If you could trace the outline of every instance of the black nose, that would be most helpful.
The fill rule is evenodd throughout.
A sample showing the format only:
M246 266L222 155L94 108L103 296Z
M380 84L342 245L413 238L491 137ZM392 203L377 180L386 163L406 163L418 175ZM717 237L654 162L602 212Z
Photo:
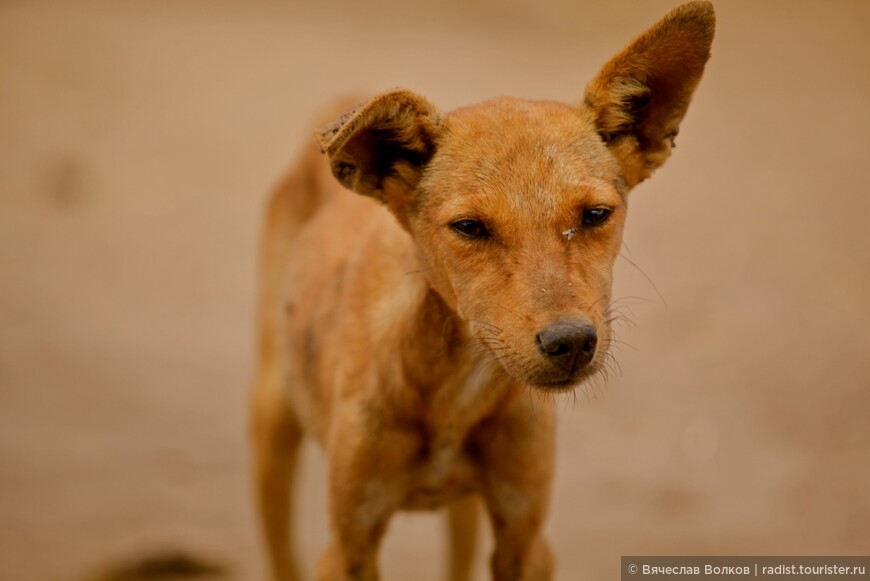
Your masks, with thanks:
M597 333L592 323L586 320L573 320L556 322L546 327L536 335L536 344L540 353L546 357L556 366L568 372L580 369L589 363L594 356L597 344Z

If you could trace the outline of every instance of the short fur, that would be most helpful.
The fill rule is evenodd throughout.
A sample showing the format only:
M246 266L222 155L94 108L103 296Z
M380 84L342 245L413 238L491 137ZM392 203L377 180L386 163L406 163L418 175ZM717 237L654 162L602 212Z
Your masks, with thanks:
M714 29L714 10L709 2L691 2L675 9L606 64L589 85L580 105L502 98L443 114L424 98L402 88L386 92L341 116L316 135L329 164L312 147L270 200L263 253L259 364L252 401L257 491L274 580L299 580L289 536L291 483L299 442L307 434L322 444L328 460L329 508L333 539L317 565L316 580L377 580L376 553L390 517L397 510L448 507L451 536L450 580L467 580L473 556L478 498L488 512L496 541L490 567L495 581L552 579L553 557L541 532L548 508L554 457L554 422L551 398L529 397L529 388L552 392L571 389L599 371L609 348L612 267L620 247L629 191L665 162L709 55Z

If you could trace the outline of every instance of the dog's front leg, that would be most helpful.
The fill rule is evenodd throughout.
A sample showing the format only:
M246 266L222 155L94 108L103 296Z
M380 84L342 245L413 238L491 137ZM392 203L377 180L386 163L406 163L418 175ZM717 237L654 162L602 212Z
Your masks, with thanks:
M529 402L515 402L512 410L498 420L481 440L486 478L484 495L492 522L495 546L491 561L492 581L548 581L552 578L553 556L547 542L542 536L541 529L546 516L553 473L555 429L552 408L549 401Z
M317 581L374 581L378 580L377 551L390 517L401 503L405 488L407 466L420 442L413 433L387 427L384 418L373 418L360 406L354 411L346 410L336 425L328 447L330 513L333 535L331 544L320 560L317 571Z

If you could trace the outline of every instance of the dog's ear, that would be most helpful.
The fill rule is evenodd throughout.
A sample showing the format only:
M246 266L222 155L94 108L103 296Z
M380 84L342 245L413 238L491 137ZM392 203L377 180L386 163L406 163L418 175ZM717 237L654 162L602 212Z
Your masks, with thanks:
M715 28L715 16L712 3L704 1L694 1L675 8L659 22L638 37L606 64L587 87L585 93L585 105L592 112L598 132L620 163L628 185L632 187L647 177L669 157L681 122L687 110L692 94L700 79L709 56Z
M343 115L331 125L315 134L323 152L329 156L332 173L346 187L358 193L375 198L388 206L405 227L416 187L425 166L434 154L436 142L440 129L440 117L438 111L424 98L408 90L396 89L377 96L367 103Z

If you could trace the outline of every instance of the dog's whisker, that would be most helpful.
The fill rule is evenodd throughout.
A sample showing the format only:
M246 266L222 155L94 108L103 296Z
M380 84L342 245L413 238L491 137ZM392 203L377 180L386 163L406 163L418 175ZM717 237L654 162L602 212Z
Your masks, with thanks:
M621 251L618 255L625 260L632 266L637 269L652 287L658 296L663 306L667 309L668 307L667 303L657 286L652 279L648 276L646 272L642 269L631 259L626 256Z
M642 297L637 295L625 295L612 300L610 304L612 305L616 305L622 302L632 300L640 302L651 303L656 302L646 297Z
M474 319L469 322L473 323L487 327L493 328L499 331L501 331L501 329L495 325L486 321L481 320L477 319Z
M583 305L583 309L590 311L596 307L597 305L603 301L608 300L609 297L605 296L601 296L601 297L589 305ZM607 309L608 308L605 308L605 313Z
M616 314L627 316L626 313L632 317L636 316L633 308L629 305L620 305L618 306L611 306L606 309L604 313L605 317L610 316Z
M491 345L483 344L479 346L482 347L482 351L486 352L495 353L499 353L503 351L509 351L509 348L507 346L499 344Z
M484 328L480 330L479 337L486 337L491 338L500 339L502 335L501 332Z
M624 315L619 314L611 317L605 320L605 324L609 325L618 324L624 324L628 325L632 327L637 327L637 323L629 317Z
M490 343L484 342L479 342L470 346L482 352L489 352L501 350L506 347L503 343L497 342Z
M500 343L495 343L491 344L485 343L479 343L471 346L471 348L475 349L477 353L489 352L497 352L509 349L507 346Z
M620 377L624 374L620 364L618 360L613 353L609 351L605 353L604 358L605 364L615 369Z
M639 349L633 345L626 342L615 337L611 337L609 340L609 344L613 345L614 347L621 348L626 347L634 351L639 352Z

